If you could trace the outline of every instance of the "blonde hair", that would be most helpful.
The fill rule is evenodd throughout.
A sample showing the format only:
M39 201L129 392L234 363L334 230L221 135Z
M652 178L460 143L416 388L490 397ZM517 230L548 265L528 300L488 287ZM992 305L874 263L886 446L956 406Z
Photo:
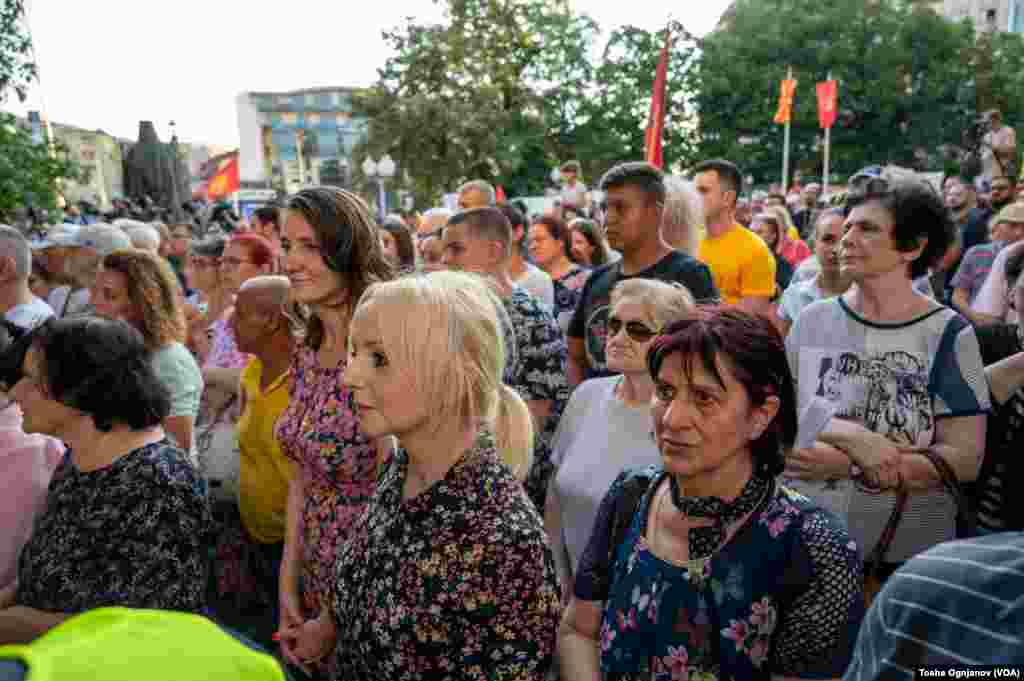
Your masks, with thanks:
M618 283L611 292L610 301L612 310L624 301L636 301L642 305L645 319L658 329L663 329L673 322L690 316L695 310L695 300L687 288L681 284L649 279L627 279Z
M357 304L353 318L366 316L379 332L381 344L389 349L395 364L407 371L410 387L429 408L438 430L450 422L470 429L485 425L492 427L501 457L521 479L529 468L533 445L531 416L524 402L514 391L502 383L506 356L503 329L499 320L501 301L489 285L479 276L460 272L442 271L424 275L413 275L390 281L370 285Z
M669 247L684 253L695 256L698 249L700 233L703 228L703 211L700 197L692 183L676 176L666 176L665 181L666 192L661 227L662 238Z

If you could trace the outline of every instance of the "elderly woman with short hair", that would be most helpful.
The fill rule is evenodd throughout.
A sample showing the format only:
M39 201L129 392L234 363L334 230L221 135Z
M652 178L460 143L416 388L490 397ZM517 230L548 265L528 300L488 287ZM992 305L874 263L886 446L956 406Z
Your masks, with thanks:
M44 509L20 558L16 585L0 591L0 643L29 643L74 614L105 606L201 612L205 609L210 515L201 481L181 450L169 441L162 426L170 413L171 397L153 369L150 352L141 333L123 321L84 316L47 321L35 330L12 395L24 412L24 431L48 435L68 443L68 454L53 474Z

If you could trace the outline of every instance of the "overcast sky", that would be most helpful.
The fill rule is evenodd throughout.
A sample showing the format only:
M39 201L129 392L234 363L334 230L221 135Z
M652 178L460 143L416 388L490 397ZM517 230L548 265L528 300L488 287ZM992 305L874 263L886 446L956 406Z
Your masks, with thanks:
M30 19L42 84L34 88L26 105L8 102L5 108L21 115L27 109L45 109L51 120L135 139L139 120L154 120L162 139L168 139L168 121L175 120L182 141L236 146L238 138L234 100L239 92L288 90L322 86L366 86L375 81L377 68L390 56L379 34L410 16L426 20L441 18L438 6L430 0L383 0L356 3L327 0L289 0L267 4L240 0L76 0L28 0ZM578 10L590 14L606 32L627 22L648 29L661 28L672 15L698 36L712 29L730 0L671 1L665 0L573 0Z

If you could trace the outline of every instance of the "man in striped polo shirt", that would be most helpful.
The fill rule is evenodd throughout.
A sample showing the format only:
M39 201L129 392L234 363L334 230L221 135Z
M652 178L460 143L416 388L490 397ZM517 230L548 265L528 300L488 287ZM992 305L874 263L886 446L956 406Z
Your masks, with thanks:
M861 627L853 658L843 681L902 680L911 681L922 676L918 672L922 667L961 668L968 665L1019 665L1024 663L1024 533L1002 533L974 539L943 543L909 560L891 576L873 603Z

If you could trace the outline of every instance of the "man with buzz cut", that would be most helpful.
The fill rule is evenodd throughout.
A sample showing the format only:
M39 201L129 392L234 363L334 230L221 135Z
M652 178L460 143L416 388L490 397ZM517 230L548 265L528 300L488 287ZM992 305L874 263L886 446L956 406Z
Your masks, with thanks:
M512 226L502 211L494 206L461 211L451 217L443 235L443 264L450 269L476 273L488 279L503 302L503 323L507 357L504 382L519 393L532 414L536 433L533 464L525 482L526 490L542 514L552 468L550 444L568 396L565 337L550 308L514 282L509 272L512 244Z
M709 160L698 164L694 170L696 188L703 201L706 235L699 245L698 258L709 266L724 303L736 306L750 313L772 316L771 301L776 294L775 259L768 247L758 235L740 225L735 219L735 208L743 178L736 165L726 160Z
M595 269L582 290L576 309L568 328L570 384L574 387L585 379L611 375L607 368L604 350L612 289L622 280L633 278L654 279L684 285L698 302L713 302L719 297L709 268L698 260L667 245L661 234L667 191L663 172L650 164L642 162L626 162L613 167L602 177L599 187L605 193L606 237L610 246L622 254L622 259Z

